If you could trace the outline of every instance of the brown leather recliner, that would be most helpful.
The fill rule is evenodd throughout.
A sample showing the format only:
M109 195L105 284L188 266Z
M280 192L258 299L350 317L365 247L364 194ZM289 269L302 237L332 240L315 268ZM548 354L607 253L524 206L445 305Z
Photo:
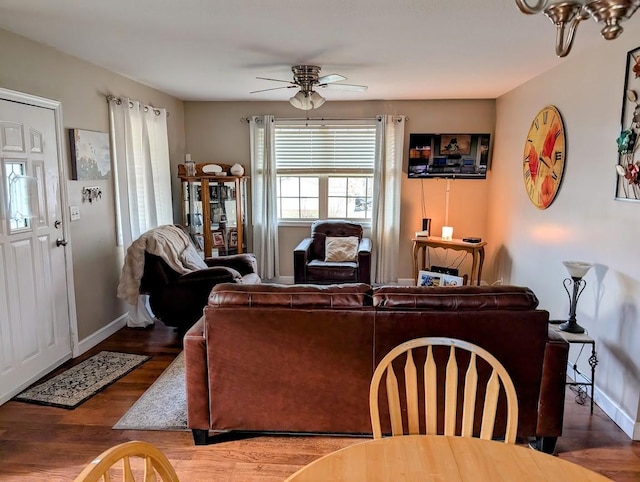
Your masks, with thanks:
M179 332L184 333L203 315L203 309L207 304L209 295L213 287L219 283L230 282L251 284L260 283L260 278L257 273L257 263L254 255L249 253L208 258L204 260L208 268L194 271L182 275L171 268L161 257L145 252L145 260L144 271L140 286L140 292L149 295L149 303L155 316L167 326L176 327Z
M357 282L371 284L371 239L363 237L363 227L359 224L343 220L318 220L311 225L311 237L300 242L294 251L294 279L296 284L304 283L325 284ZM327 237L345 237L348 236L358 237L359 242L356 261L326 261L325 245Z

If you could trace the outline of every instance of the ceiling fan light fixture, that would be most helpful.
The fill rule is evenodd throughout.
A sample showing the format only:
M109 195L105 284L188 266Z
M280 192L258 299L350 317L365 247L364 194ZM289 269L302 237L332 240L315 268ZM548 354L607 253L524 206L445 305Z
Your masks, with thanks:
M309 98L311 102L313 108L316 109L320 107L325 103L326 99L323 97L317 92L313 91L309 96Z
M298 109L305 110L309 110L313 108L312 104L307 96L302 91L298 91L294 96L289 99L290 104L294 107Z
M289 99L290 104L294 107L303 110L309 110L319 108L327 100L315 91L306 92L300 91L294 96Z

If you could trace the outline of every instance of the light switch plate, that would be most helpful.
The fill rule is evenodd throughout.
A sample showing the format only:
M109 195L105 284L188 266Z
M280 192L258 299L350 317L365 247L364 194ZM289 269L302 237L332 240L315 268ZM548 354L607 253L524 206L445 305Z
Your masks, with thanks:
M80 215L79 206L70 206L69 209L70 209L70 213L71 221L75 221L80 219Z

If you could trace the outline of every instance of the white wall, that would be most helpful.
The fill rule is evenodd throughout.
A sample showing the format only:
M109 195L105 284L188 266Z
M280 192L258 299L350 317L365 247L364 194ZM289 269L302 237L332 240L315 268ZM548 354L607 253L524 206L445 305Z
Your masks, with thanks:
M497 99L496 130L488 212L489 249L494 258L495 277L504 276L507 282L531 287L539 298L541 308L549 310L552 319L567 318L569 301L561 283L568 275L561 262L566 259L593 262L596 266L585 277L587 286L578 303L578 321L596 340L599 362L596 372L596 402L631 436L640 439L640 257L636 251L640 245L640 203L614 201L616 175L614 169L617 159L616 139L619 134L627 51L640 45L640 21L626 23L623 36L612 42L601 41L589 54L574 55L565 63ZM522 161L526 136L532 120L540 109L549 104L556 105L565 122L567 152L564 176L556 201L546 210L539 210L531 204L524 190L522 178ZM581 356L579 366L584 373L588 373L588 347ZM574 345L571 357L578 355Z
M170 154L174 165L171 173L177 174L176 163L183 158L184 142L183 103L179 100L109 71L67 55L52 48L0 29L0 87L61 101L64 136L62 140L65 162L70 163L67 130L72 127L105 132L109 130L107 95L128 96L159 107L166 107L171 114L168 120ZM90 338L127 312L128 306L115 296L124 257L123 249L116 246L113 180L92 181L88 182L68 180L69 203L80 207L81 220L71 222L71 241L79 340ZM81 202L82 186L98 186L102 192L101 199L90 204ZM179 196L177 177L174 181L174 197Z

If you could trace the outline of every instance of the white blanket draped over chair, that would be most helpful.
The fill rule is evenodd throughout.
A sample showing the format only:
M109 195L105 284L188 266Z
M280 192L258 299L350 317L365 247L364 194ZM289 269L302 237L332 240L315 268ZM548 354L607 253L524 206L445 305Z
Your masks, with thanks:
M146 296L139 293L140 285L144 270L145 252L161 257L174 270L182 274L198 269L208 268L206 264L198 255L187 234L181 229L174 225L163 225L148 231L133 242L127 251L117 291L118 298L122 299L135 308L135 315L131 313L127 324L135 327L146 326L153 323L153 319L150 315L147 306Z

